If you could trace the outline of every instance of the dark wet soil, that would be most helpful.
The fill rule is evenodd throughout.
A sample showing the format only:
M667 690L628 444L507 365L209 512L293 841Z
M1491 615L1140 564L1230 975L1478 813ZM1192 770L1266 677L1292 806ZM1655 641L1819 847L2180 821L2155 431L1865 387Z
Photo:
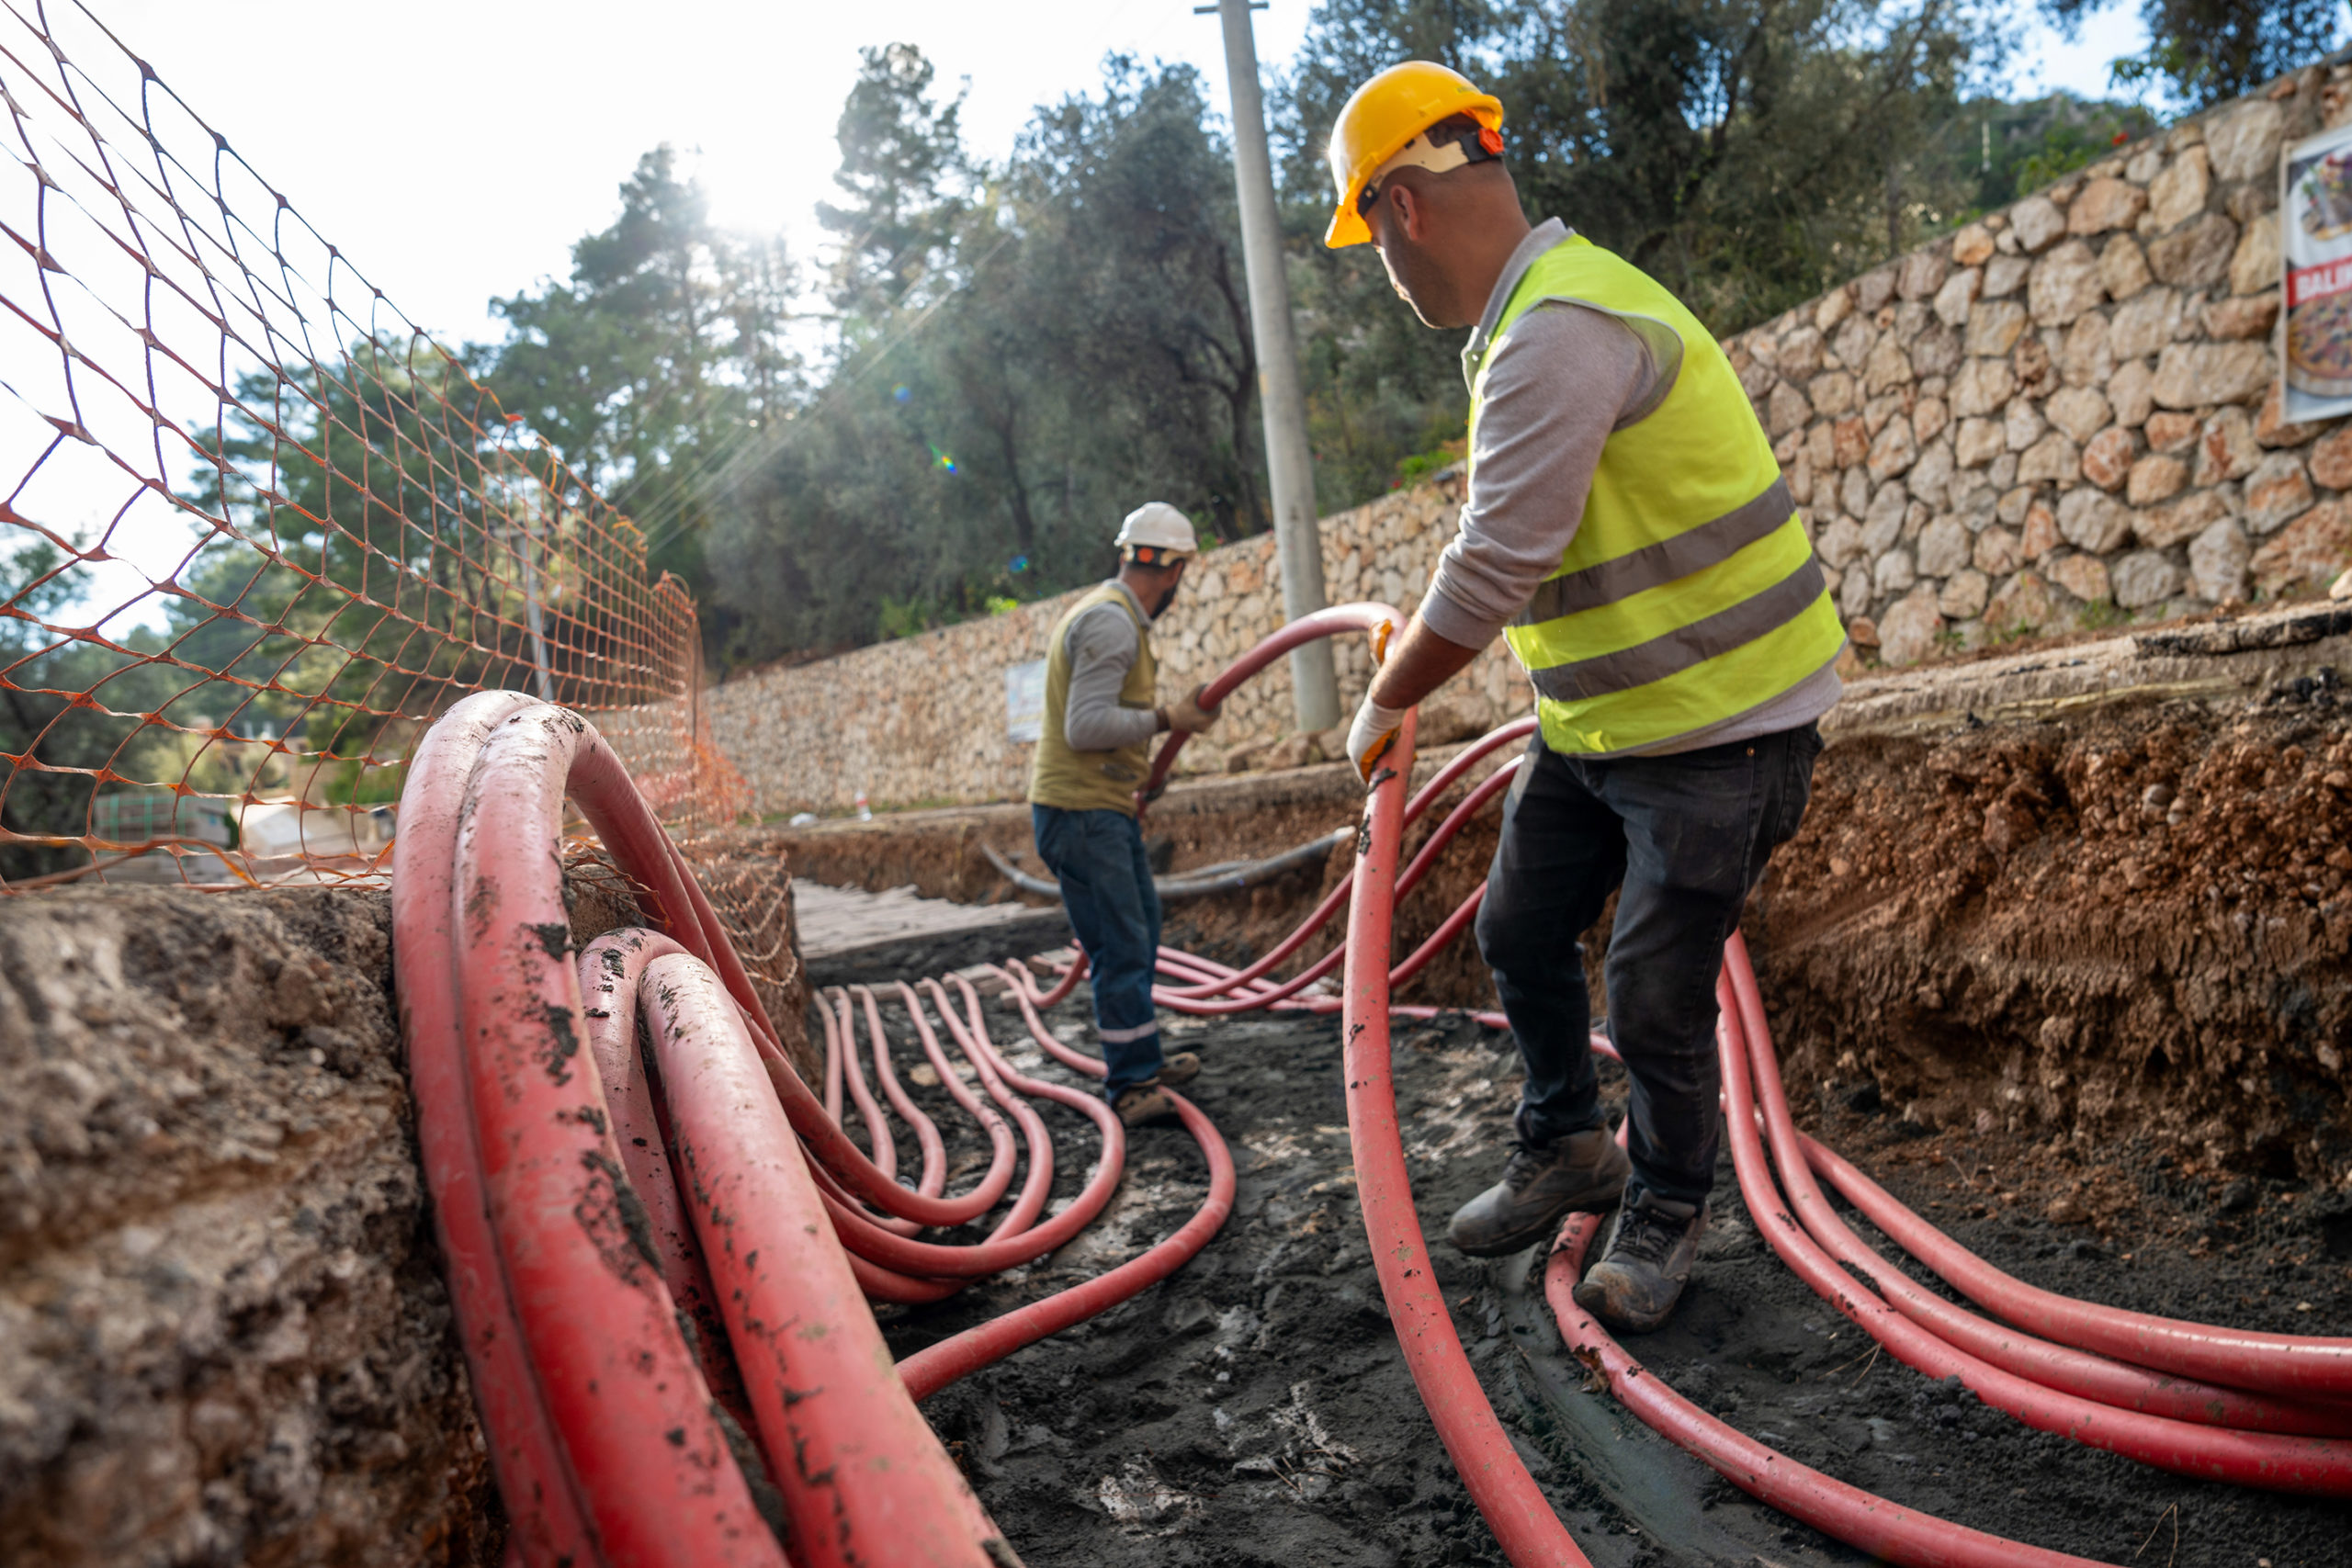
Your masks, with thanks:
M1353 1197L1335 1021L1296 1016L1174 1022L1172 1043L1204 1056L1194 1096L1229 1139L1241 1179L1235 1216L1196 1260L1132 1302L938 1393L925 1408L1032 1568L1105 1564L1425 1564L1501 1562L1416 1396L1382 1306ZM1702 1269L1674 1321L1628 1348L1679 1392L1790 1456L1908 1506L2022 1540L2117 1564L2309 1568L2352 1562L2352 1507L2185 1480L2037 1433L1880 1353L1785 1269L1747 1221L1726 1158ZM2352 1201L2292 1181L2208 1178L2147 1144L1924 1134L1859 1083L1794 1086L1799 1119L1998 1265L2035 1283L2093 1299L2245 1327L2317 1334L2352 1332ZM1526 1257L1485 1263L1456 1258L1439 1243L1434 1266L1488 1395L1578 1543L1603 1568L1720 1562L1788 1568L1867 1560L1751 1501L1631 1418L1564 1353ZM1423 1227L1435 1235L1453 1208L1495 1178L1519 1072L1509 1037L1464 1019L1401 1029L1395 1051L1401 1114ZM1112 1265L1181 1224L1205 1193L1205 1168L1188 1135L1172 1129L1138 1134L1113 1210L1057 1258L933 1307L885 1313L886 1330L901 1354ZM1051 1107L1060 1197L1084 1180L1095 1138L1078 1116ZM1082 989L1048 1019L1062 1037L1091 1045ZM1017 1013L990 1011L1001 1045L1027 1044ZM943 1109L953 1161L979 1148Z

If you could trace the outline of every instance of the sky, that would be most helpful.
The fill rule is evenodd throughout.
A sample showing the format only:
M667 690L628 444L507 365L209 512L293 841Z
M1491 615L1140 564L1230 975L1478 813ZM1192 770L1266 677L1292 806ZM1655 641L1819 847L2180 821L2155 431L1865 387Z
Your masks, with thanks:
M815 204L834 195L835 125L865 45L912 41L934 62L943 93L964 92L967 144L984 160L1006 155L1036 105L1099 87L1101 62L1113 51L1196 64L1216 104L1227 102L1221 28L1187 0L1027 0L989 6L964 0L867 0L864 5L737 0L85 0L97 21L112 31L413 321L453 345L503 336L488 301L569 274L571 243L618 216L618 188L642 153L664 141L687 153L724 225L784 233L803 259L821 258ZM53 447L18 499L60 527L103 542L119 558L86 570L81 604L119 634L160 614L147 584L172 570L193 539L187 520L88 446ZM2106 62L2145 46L2132 0L2118 0L2071 44L2037 28L2019 53L2011 91L2107 92ZM56 351L0 320L0 468L56 441L41 414L64 403ZM66 253L73 339L102 353L139 281L98 276L121 258L92 230ZM1271 77L1299 48L1313 0L1275 0L1255 16L1260 58ZM113 404L107 419L83 413L108 446L147 427L131 401L85 378L85 403ZM195 384L156 395L175 422L210 414ZM109 80L106 88L135 108L136 79ZM171 482L189 465L181 452L161 454ZM316 255L293 264L314 282L328 270ZM240 209L266 224L266 195ZM74 238L65 202L51 207ZM0 298L28 284L0 278ZM188 159L209 167L209 146Z
M701 152L695 166L722 223L786 232L808 253L823 242L812 209L833 192L834 125L864 46L903 39L924 49L949 93L967 79L966 136L982 156L1002 156L1036 104L1098 85L1102 59L1114 50L1198 64L1220 107L1227 90L1219 24L1184 0L870 0L865 4L681 0L618 5L601 0L409 0L401 6L329 0L91 0L96 13L420 324L461 342L501 336L486 301L568 273L570 244L618 215L617 188L641 153L662 142ZM2094 18L2073 47L2041 29L2021 53L2020 83L2104 94L2106 61L2142 46L2135 7L2125 1ZM1255 17L1261 63L1277 70L1298 48L1312 0L1275 0Z

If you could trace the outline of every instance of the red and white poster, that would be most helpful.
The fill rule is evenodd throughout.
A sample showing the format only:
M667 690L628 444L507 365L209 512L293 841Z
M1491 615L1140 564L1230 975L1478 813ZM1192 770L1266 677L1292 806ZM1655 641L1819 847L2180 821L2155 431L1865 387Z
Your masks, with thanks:
M2281 214L2285 322L2282 337L2283 413L2289 423L2316 420L2352 412L2352 128L2346 126L2288 147L2282 157Z

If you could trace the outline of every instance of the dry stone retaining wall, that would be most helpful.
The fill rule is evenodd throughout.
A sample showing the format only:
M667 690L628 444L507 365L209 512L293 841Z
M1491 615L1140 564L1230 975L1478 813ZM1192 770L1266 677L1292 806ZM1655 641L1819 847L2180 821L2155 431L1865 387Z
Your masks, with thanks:
M749 780L763 815L846 809L861 791L876 806L977 804L1017 797L1024 789L1033 746L1008 740L1004 673L1010 666L1044 657L1050 629L1078 595L1073 592L989 617L808 664L752 672L706 692L717 742ZM1152 629L1163 697L1204 681L1283 623L1280 569L1271 535L1209 550L1195 563L1177 601ZM1320 522L1328 595L1333 604L1372 599L1411 612L1454 525L1464 489L1458 470ZM1243 687L1227 702L1216 730L1186 745L1182 771L1194 773L1337 757L1340 736L1293 736L1292 691L1285 661ZM1526 682L1499 640L1422 708L1425 740L1464 739L1527 706ZM1348 637L1336 646L1343 722L1363 693L1370 669L1363 637Z
M2352 434L2339 423L2287 425L2280 418L2274 340L2279 315L2278 155L2281 145L2352 118L2346 67L2312 67L2147 140L1727 344L1808 521L1857 645L1876 648L1888 664L2124 613L2153 619L2326 583L2352 558Z
M2352 118L2352 66L2312 67L2155 136L1725 344L1776 447L1859 651L1895 666L2027 635L2125 618L2155 619L2322 586L2352 560L2352 427L2281 422L2273 338L2278 318L2278 151L2285 143ZM1007 800L1022 793L1031 749L1005 739L1004 669L1040 657L1068 596L818 663L752 673L709 693L717 739L752 783L762 813L842 810L863 791L876 807ZM1464 481L1456 471L1320 523L1330 599L1372 598L1411 611L1454 524ZM1269 536L1207 553L1154 636L1166 693L1204 679L1282 620L1278 566ZM1300 762L1337 752L1337 738L1292 737L1288 672L1279 668L1236 694L1212 739L1187 746L1188 771ZM1455 738L1526 708L1527 687L1498 641L1423 710L1429 740ZM1339 649L1343 713L1360 698L1368 671L1361 638Z

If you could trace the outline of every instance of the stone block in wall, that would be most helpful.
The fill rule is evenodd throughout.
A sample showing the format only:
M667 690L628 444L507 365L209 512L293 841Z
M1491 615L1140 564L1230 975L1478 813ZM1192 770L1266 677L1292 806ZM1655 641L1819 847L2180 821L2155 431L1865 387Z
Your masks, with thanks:
M2027 323L2027 308L2014 301L1995 300L1978 304L1970 313L1964 344L1969 355L1998 360L2011 352ZM2008 394L2005 389L1993 400L2004 400Z
M2056 548L2063 538L2054 513L2049 505L2038 502L2029 508L2022 524L2018 549L2024 560L2030 563L2041 560Z
M1937 638L1944 627L1944 617L1939 606L1935 591L1923 585L1889 607L1877 620L1880 654L1884 663L1899 666L1918 662L1937 652Z
M1965 568L1953 574L1945 583L1939 596L1938 608L1942 615L1953 620L1972 620L1981 614L1989 597L1990 584L1985 573L1973 568Z
M2030 269L2030 262L2021 255L2001 254L1995 257L1985 265L1984 283L1981 289L1981 297L1987 299L2005 298L2015 293L2025 282Z
M2170 505L2143 510L2132 515L2132 533L2143 545L2159 549L2180 544L2197 536L2215 522L2233 514L2228 493L2220 490L2201 490Z
M2087 604L2109 600L2112 597L2113 591L2108 569L2098 557L2078 553L2065 556L2050 563L2046 570L2052 581L2075 598Z
M2097 256L2082 240L2071 239L2044 254L2035 264L2029 282L2028 303L2032 321L2041 326L2066 326L2101 303L2104 294Z
M2101 311L2093 311L2078 319L2065 333L2056 359L2063 379L2069 388L2089 388L2102 386L2112 377L2116 364L2109 344L2108 317Z
M2031 632L2055 626L2055 607L2046 581L2037 570L2023 570L1996 590L1981 616L1984 626L2005 632L2015 629Z
M2256 441L2266 447L2300 446L2311 442L2326 430L2324 423L2289 423L2284 422L2278 385L2274 381L2267 393L2256 423Z
M1973 540L1964 525L1956 517L1947 515L1936 518L1927 525L1920 535L1917 555L1917 568L1921 574L1932 578L1945 578L1967 566L1972 558Z
M2152 182L2149 192L2150 203L2144 219L2148 229L2158 233L2169 231L2203 211L2211 187L2211 175L2209 153L2199 146L2179 155Z
M2266 98L2254 98L2217 111L2209 118L2205 131L2205 146L2214 175L2224 182L2276 179L2279 147L2285 125L2285 112L2279 104Z
M2189 477L2189 465L2179 457L2166 454L2151 453L2132 465L2124 491L2126 502L2133 507L2146 507L2167 500L2186 487Z
M2233 294L2254 294L2277 287L2281 276L2281 254L2278 217L2272 215L2246 223L2232 259L2228 276Z
M2029 254L2038 254L2058 241L2066 232L2066 216L2045 196L2032 196L2016 204L2009 210L2010 224L2018 244Z
M2280 307L2279 293L2275 288L2264 293L2234 297L2208 303L2204 311L2204 326L2209 336L2222 340L2267 338L2278 319Z
M2147 250L2148 265L2158 280L2182 289L2209 287L2226 280L2238 245L2238 225L2225 215L2211 212L2188 228L2150 242Z
M2273 358L2267 344L2251 343L2203 344L2167 344L2159 357L2153 387L2154 400L2160 407L2188 410L2202 405L2245 402L2260 397L2274 377Z
M2178 592L2183 581L2181 569L2165 555L2152 549L2132 552L2115 563L2110 571L2115 604L2123 609L2138 610L2160 604Z
M2251 547L2245 534L2234 520L2225 519L2216 522L2188 545L2190 580L2197 594L2218 604L2244 600Z
M2312 446L2309 465L2310 476L2315 482L2331 490L2352 489L2352 426L2346 424Z
M2104 490L2112 491L2125 483L2132 464L2133 442L2129 429L2119 424L2109 426L2094 436L2085 446L2082 460L2083 478Z
M1964 226L1954 234L1952 242L1952 255L1955 263L1963 267L1976 267L1989 260L1996 252L1993 233L1980 221Z
M2119 363L2159 353L2177 337L2184 308L2182 297L2173 289L2164 288L2142 292L2117 308L2109 321L2109 350Z
M2075 442L2062 433L2051 432L2020 455L2017 477L2023 483L2054 483L2063 487L2074 484L2080 477L2079 451Z
M1917 300L1933 298L1943 286L1949 272L1949 263L1939 249L1931 248L1915 252L1905 257L1898 269L1897 293L1904 300Z
M2101 491L2079 488L2066 493L2060 502L2054 517L2059 536L2077 548L2095 554L2105 554L2119 547L2132 530L2132 514Z
M2102 288L2110 299L2120 301L2134 296L2148 285L2153 276L2141 246L2129 233L2110 237L2099 254L2099 276Z
M2044 412L2050 423L2079 443L2086 443L2110 423L2111 410L2106 397L2099 391L2088 386L2070 386L2052 395L2046 403Z
M1971 310L1983 281L1982 272L1973 265L1951 275L1940 287L1934 299L1933 308L1937 315L1946 325L1956 328L1965 325L1970 319Z
M2147 192L2120 178L2106 176L2090 179L2067 209L2067 231L2077 236L2094 236L2132 226L2148 205Z
M1974 537L1971 557L1974 569L1989 578L2002 578L2015 570L2021 560L2018 536L2005 525L1994 525Z
M2248 566L2256 587L2274 594L2292 587L2327 584L2352 561L2352 512L2343 501L2331 501L2312 508L2252 554Z
M2246 476L2243 492L2243 513L2247 527L2256 534L2269 534L2311 507L2315 498L2301 458L2291 451L2269 452Z
M2137 428L2148 418L2154 406L2154 376L2148 363L2135 358L2120 365L2108 384L2108 392L2117 424L2128 428Z
M2197 450L2196 482L2203 487L2242 478L2251 471L2262 454L2254 436L2252 419L2242 407L2228 407L2220 410L2201 426Z

